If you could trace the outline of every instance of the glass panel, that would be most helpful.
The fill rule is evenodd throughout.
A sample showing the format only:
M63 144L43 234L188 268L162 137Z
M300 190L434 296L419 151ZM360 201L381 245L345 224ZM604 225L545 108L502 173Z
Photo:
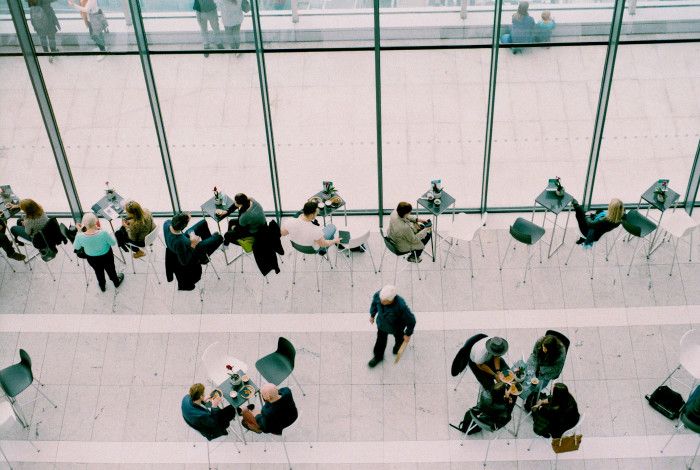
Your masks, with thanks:
M153 123L152 115L146 93L140 61L137 56L106 56L98 67L94 56L62 57L53 64L48 64L48 58L41 58L43 74L63 140L83 208L87 210L104 195L107 183L125 198L132 198L152 211L172 211L165 182L162 162Z
M7 0L0 0L0 53L13 53L20 52L20 48L18 43L14 26L9 11Z
M621 34L621 40L658 39L700 39L700 30L698 23L700 16L700 0L666 0L662 1L648 0L626 0L626 7L623 19L623 28Z
M490 49L469 49L465 50L382 51L382 97L384 184L384 204L386 209L394 209L399 201L415 202L417 198L430 188L430 181L437 178L442 179L445 190L455 198L457 207L479 207L480 201L489 74Z
M376 129L373 52L315 52L310 53L278 53L266 55L272 118L274 127L282 204L284 210L299 210L309 197L321 190L323 181L333 181L341 196L346 200L348 209L377 209Z
M152 61L181 204L186 210L199 210L201 205L213 196L214 185L232 198L237 192L243 192L259 201L265 210L274 211L264 126L255 55L250 53L237 58L231 54L213 55L206 59L199 55L152 56Z
M547 48L523 48L515 55L512 49L500 48L488 199L488 207L531 206L536 198L547 186L547 179L559 176L566 191L580 200L584 186L606 49L603 45Z
M18 197L35 199L49 212L69 212L68 204L52 151L25 64L23 57L1 57L0 62L0 110L0 152L0 185L10 185Z
M167 0L156 2L140 2L144 24L149 44L150 50L197 50L201 49L219 51L244 50L255 50L250 12L243 12L251 6L251 0L191 0L187 1Z
M628 203L637 203L641 194L661 178L669 178L669 187L684 197L690 172L700 136L700 103L698 99L700 43L686 44L662 44L622 45L618 50L614 77L593 195L593 203L607 203L610 198L617 197Z

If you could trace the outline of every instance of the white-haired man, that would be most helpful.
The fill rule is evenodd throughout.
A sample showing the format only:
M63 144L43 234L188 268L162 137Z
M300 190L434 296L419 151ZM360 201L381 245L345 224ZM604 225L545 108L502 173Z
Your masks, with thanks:
M373 358L368 362L368 366L372 368L382 361L387 343L388 335L392 334L395 338L395 344L392 350L393 354L397 354L402 344L409 341L415 327L416 321L415 317L402 297L398 296L396 287L392 285L387 285L374 294L370 308L370 323L374 325L376 316L377 329L377 337L373 352Z
M254 409L243 409L241 413L242 417L243 426L252 431L259 433L270 433L280 435L284 429L292 424L298 418L298 412L290 389L286 387L279 389L272 384L264 384L260 391L262 399L265 403L261 410Z

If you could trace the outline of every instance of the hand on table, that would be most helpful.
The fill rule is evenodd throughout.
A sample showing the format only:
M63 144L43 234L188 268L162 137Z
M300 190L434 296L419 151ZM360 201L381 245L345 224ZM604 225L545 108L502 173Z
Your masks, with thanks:
M215 212L216 215L220 217L224 217L224 216L228 215L228 212L226 210L220 209L216 209Z
M334 244L338 245L340 242L340 237L338 236L332 240Z

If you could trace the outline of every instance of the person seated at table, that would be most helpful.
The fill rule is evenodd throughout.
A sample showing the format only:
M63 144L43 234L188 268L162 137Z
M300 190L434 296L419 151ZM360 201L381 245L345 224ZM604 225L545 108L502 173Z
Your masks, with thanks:
M8 209L15 209L19 208L23 213L22 217L17 221L17 225L11 228L10 230L15 239L16 243L21 247L25 244L18 239L21 238L30 242L34 242L34 237L45 227L49 220L42 207L32 199L21 199L18 205L11 204L7 204Z
M20 261L25 260L26 256L16 251L10 239L6 234L7 223L4 217L0 216L0 247L6 252L8 257L15 260Z
M212 254L219 248L223 241L222 236L217 233L212 235L205 219L201 220L185 231L185 229L189 223L191 218L190 214L186 213L178 213L171 220L164 222L164 239L166 247L176 255L180 265L186 266L194 262L205 264L209 261L208 257Z
M81 224L76 224L78 232L73 243L74 250L78 251L82 249L84 250L88 264L92 267L95 272L101 292L106 292L106 288L105 271L116 288L120 286L124 278L124 273L117 274L112 249L111 247L116 244L116 240L108 232L101 230L97 223L97 217L92 213L85 213Z
M602 210L588 216L575 198L572 203L580 231L582 235L575 243L582 244L586 247L592 246L594 242L598 241L604 234L617 228L621 223L625 213L624 205L621 200L613 198L609 204L607 210Z
M698 385L691 393L681 413L686 416L691 422L695 423L700 424L700 385Z
M232 242L238 244L238 240L246 237L255 236L259 229L267 224L264 211L260 203L242 193L237 193L234 198L234 204L227 210L217 209L216 214L220 217L224 217L229 215L237 209L239 213L239 218L229 221L228 231L224 235L224 246Z
M568 390L568 387L562 383L558 383L554 385L551 395L545 399L539 401L536 405L532 407L533 425L533 431L540 436L547 437L557 438L561 437L564 432L575 426L580 417L576 402Z
M565 346L556 336L550 335L545 335L537 340L526 364L527 375L530 377L536 377L539 381L536 387L528 388L522 392L521 397L525 402L526 412L538 398L537 394L531 395L532 392L546 388L547 384L560 376L564 366L567 352Z
M306 246L311 246L321 254L325 254L327 248L340 243L340 238L335 236L336 232L336 228L334 224L329 224L322 228L315 219L318 211L318 205L314 202L306 202L303 207L302 214L295 218L286 221L280 232L281 236L289 235L291 241L299 245Z
M485 337L474 344L470 354L470 359L476 367L476 377L484 389L489 390L497 383L502 381L504 377L503 372L508 371L508 366L502 356L504 356L508 350L508 342L504 339L500 337Z
M228 434L227 430L231 421L235 418L236 412L235 408L227 404L223 399L220 391L216 390L210 394L206 394L204 385L200 383L196 383L191 386L188 394L184 396L181 402L181 409L183 418L188 425L196 430L209 440ZM222 402L225 406L221 407Z
M260 410L255 408L242 410L242 422L243 426L252 431L258 433L270 433L280 435L284 429L294 423L298 416L298 412L291 391L288 387L284 387L278 390L273 384L264 384L261 389L261 397L265 403Z
M510 394L510 385L500 381L489 390L485 389L481 389L477 405L478 415L479 420L489 424L493 430L499 429L508 424L511 419L513 410L517 397Z
M155 225L151 213L137 202L132 200L127 202L124 207L125 215L122 221L122 226L115 234L118 244L124 251L128 251L128 244L136 245L138 247L145 247L145 237L155 229ZM132 247L133 257L138 258L142 257L146 254L143 250Z
M400 202L390 216L390 220L387 235L394 244L399 252L404 253L412 252L407 261L419 263L421 254L426 245L429 241L431 236L431 227L424 226L428 221L417 217L411 214L412 206L409 202Z

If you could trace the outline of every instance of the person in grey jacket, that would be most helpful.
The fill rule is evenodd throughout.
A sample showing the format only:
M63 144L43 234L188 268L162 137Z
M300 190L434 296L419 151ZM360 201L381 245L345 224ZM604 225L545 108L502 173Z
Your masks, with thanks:
M411 262L420 262L420 256L426 244L430 239L432 229L421 224L427 224L427 220L418 219L415 215L411 215L412 205L406 202L400 202L395 210L391 214L387 235L395 245L399 252L405 253L412 252L408 259Z
M230 242L235 242L242 238L255 235L261 227L267 225L267 222L264 211L260 203L242 193L237 193L234 198L234 204L230 206L227 210L217 209L216 214L220 217L226 217L236 210L240 211L238 219L234 219L229 222L228 232L224 236L224 242L227 246Z
M415 317L402 297L398 296L396 287L392 285L387 285L374 294L370 308L370 324L374 324L376 320L378 330L372 358L367 365L372 368L382 361L386 347L389 333L395 337L395 344L392 351L396 355L403 343L408 343L415 327L416 321Z
M551 380L558 378L561 374L564 366L567 352L565 346L556 336L550 335L546 335L538 339L526 363L527 375L530 377L537 377L539 381L538 387L529 388L521 393L521 399L524 400L528 409L539 399L536 393L533 397L528 396L533 392L541 390L545 388Z

